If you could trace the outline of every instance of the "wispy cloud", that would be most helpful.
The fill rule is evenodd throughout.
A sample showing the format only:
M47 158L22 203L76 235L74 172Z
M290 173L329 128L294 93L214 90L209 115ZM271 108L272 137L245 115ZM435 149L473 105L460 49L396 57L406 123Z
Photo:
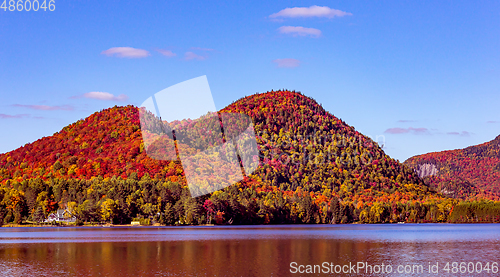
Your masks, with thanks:
M409 131L409 130L405 128L401 128L397 127L398 128L390 128L384 131L386 132L383 133L394 134L401 134L408 133Z
M408 133L421 135L419 134L430 134L429 130L426 128L415 128L411 127L407 128L401 128L397 127L395 128L391 128L387 129L384 133L391 134L404 134Z
M294 36L308 36L317 38L321 36L322 32L318 29L313 28L309 28L298 26L283 26L279 28L278 29L279 32L285 34L290 34Z
M0 114L0 119L13 119L29 117L29 115L27 114L7 115L9 114Z
M101 52L101 54L108 56L113 56L121 58L144 58L149 56L150 54L147 50L134 48L130 47L114 47L107 50Z
M207 57L203 56L197 54L193 52L192 52L189 51L185 53L185 60L205 60L206 58Z
M110 93L106 92L93 91L93 92L84 93L83 95L79 95L71 97L69 98L73 99L84 98L101 100L110 101L124 101L128 100L128 96L124 94L123 94L116 96Z
M472 133L471 133L467 131L464 131L460 132L449 132L446 134L451 135L458 136L467 137L471 136Z
M500 123L500 121L487 121L487 123L491 124L495 124Z
M348 12L347 12L330 8L326 6L318 6L314 5L309 7L299 7L287 8L280 11L269 16L271 18L297 18L304 17L302 18L313 17L324 17L328 18L348 16L353 14Z
M300 61L296 59L288 58L284 58L286 59L276 59L272 61L274 63L278 66L276 67L291 68L297 67L300 65Z
M155 50L164 56L169 57L173 57L178 55L170 50L162 49L157 49Z
M65 110L67 111L74 110L74 107L69 105L52 106L44 105L27 105L19 104L15 104L11 106L17 107L28 108L28 109L39 110L51 111L58 110Z
M428 129L426 128L410 128L412 127L408 128L409 131L414 133L417 134L430 134Z

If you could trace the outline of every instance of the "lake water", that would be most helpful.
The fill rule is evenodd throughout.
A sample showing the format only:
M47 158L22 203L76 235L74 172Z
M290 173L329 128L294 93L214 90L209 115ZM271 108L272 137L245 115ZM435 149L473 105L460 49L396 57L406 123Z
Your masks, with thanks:
M0 276L329 276L499 276L498 267L500 260L500 224L476 224L466 225L444 224L395 224L391 225L298 225L187 227L126 227L30 228L0 228ZM307 274L308 270L315 273Z

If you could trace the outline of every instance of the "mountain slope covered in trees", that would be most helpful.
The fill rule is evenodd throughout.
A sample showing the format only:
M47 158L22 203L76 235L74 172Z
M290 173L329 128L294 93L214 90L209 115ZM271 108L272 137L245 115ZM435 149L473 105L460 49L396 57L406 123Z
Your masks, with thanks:
M500 193L500 135L493 140L479 145L472 146L462 149L430 153L412 157L403 163L418 171L428 185L445 194L455 197L466 199L482 198L499 199Z
M251 117L256 131L260 164L255 172L240 182L223 190L195 198L190 197L181 163L177 161L160 161L149 158L146 154L141 134L138 108L131 106L110 108L93 114L87 118L72 124L52 136L43 138L0 156L0 223L19 223L25 220L41 221L57 208L65 207L81 221L96 222L129 223L133 219L148 223L155 222L166 225L215 223L220 224L312 223L389 222L444 222L454 218L459 221L465 217L453 213L457 200L445 197L429 188L413 170L386 155L377 144L325 110L312 99L296 92L286 91L272 91L243 98L223 109L220 113L244 113ZM179 128L191 126L197 122L186 120L178 124ZM489 221L500 221L500 217L488 217ZM493 209L498 208L496 203L487 203ZM471 212L464 207L463 213Z

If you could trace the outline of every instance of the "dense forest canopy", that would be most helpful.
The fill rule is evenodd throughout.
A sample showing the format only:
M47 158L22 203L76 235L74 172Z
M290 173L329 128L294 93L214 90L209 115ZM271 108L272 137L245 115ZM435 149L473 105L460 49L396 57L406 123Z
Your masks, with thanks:
M443 193L456 198L467 199L485 199L500 200L500 136L497 136L494 140L478 145L468 147L464 149L429 153L412 157L403 163L417 170L430 167L435 168L433 174L425 174L424 181L430 186Z
M447 222L500 222L499 203L486 200L467 202L439 192L432 186L427 186L414 170L389 157L377 144L322 108L316 101L297 92L280 90L245 97L231 104L218 113L244 113L252 119L259 149L258 166L255 172L236 184L210 194L192 198L187 186L182 165L178 160L157 160L149 158L143 142L138 108L132 106L108 108L70 125L52 136L43 138L0 156L0 223L42 222L51 212L59 208L66 208L82 222L130 223L134 219L146 224L157 223L166 225L215 223L220 224L319 223ZM176 123L179 128L193 126L196 122L186 120ZM206 137L193 135L192 140L202 144Z

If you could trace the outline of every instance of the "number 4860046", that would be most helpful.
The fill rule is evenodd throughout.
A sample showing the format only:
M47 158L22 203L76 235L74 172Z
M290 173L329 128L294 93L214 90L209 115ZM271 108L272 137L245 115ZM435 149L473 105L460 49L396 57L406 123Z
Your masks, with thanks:
M54 11L55 9L55 0L49 0L47 4L47 0L39 0L16 0L18 1L12 0L4 0L1 5L0 8L6 11L37 11L41 10L46 11L47 9L50 11Z

